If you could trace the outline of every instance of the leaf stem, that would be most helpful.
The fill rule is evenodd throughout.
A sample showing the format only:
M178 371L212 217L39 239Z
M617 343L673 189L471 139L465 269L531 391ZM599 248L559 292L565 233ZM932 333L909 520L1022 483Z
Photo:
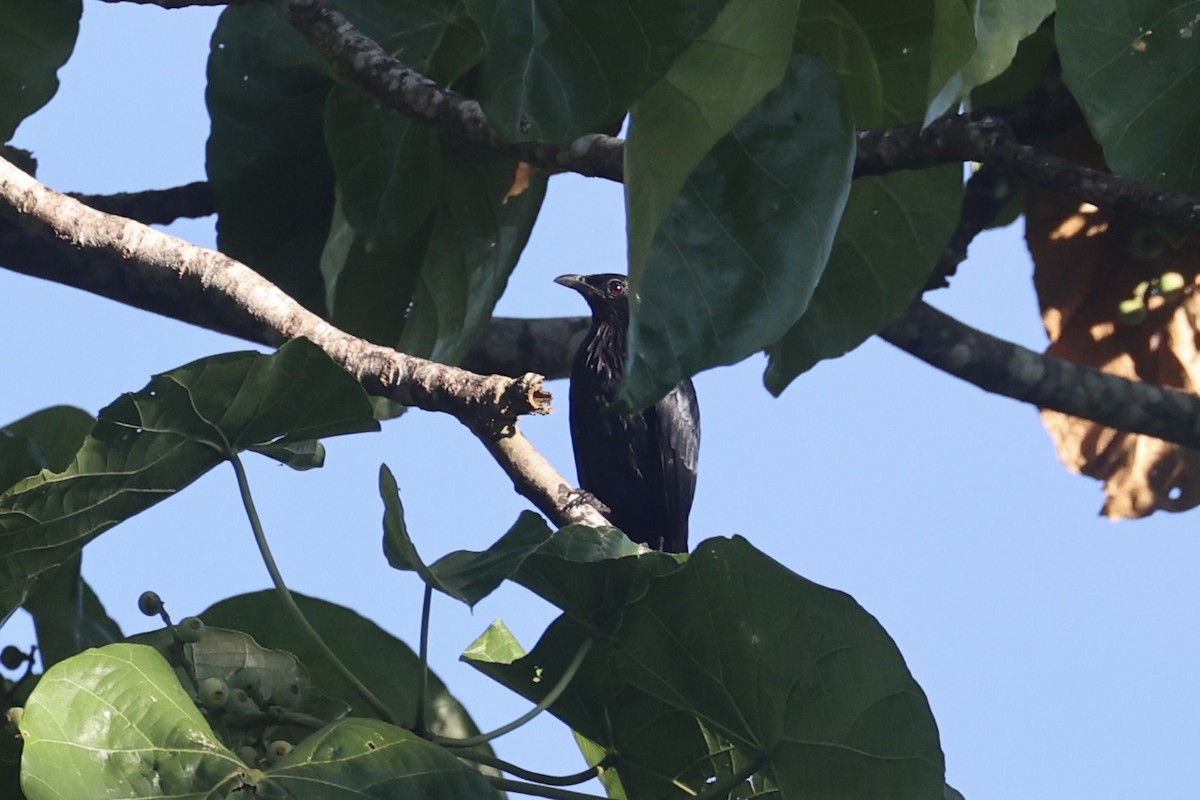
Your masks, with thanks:
M556 684L536 706L528 712L515 720L488 733L460 739L456 739L434 736L430 740L450 748L467 748L485 744L518 728L527 723L555 702L571 682L595 640L588 638L580 646L575 655Z
M428 642L433 586L426 582L424 591L419 642L419 658L421 667L418 690L418 703L413 730L418 736L425 736L427 731L428 681L429 674L428 657Z
M496 777L487 777L488 782L493 786L504 791L549 798L556 800L606 800L596 795L587 794L551 786L545 786L537 784Z
M302 629L342 676L353 686L372 709L386 722L396 725L396 716L376 695L357 678L328 645L304 615L286 585L274 559L252 497L244 467L234 451L227 456L236 474L240 495L261 556L281 601L296 624Z
M491 755L478 751L466 749L454 753L458 758L498 769L511 774L521 779L551 786L570 786L582 783L599 776L600 772L599 765L595 766L571 775L559 776L544 774L529 770Z

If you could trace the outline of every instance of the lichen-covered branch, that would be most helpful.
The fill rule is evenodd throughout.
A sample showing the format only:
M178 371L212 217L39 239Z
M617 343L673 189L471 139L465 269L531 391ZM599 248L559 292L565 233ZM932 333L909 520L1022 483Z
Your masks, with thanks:
M549 412L550 398L539 375L527 374L515 379L497 375L483 375L421 359L351 336L318 317L250 268L222 254L192 244L129 219L103 213L52 189L0 158L0 218L8 223L3 235L20 235L41 242L47 257L40 263L71 285L103 287L102 294L119 295L124 287L134 287L143 298L160 293L179 299L179 307L194 310L201 318L233 320L256 341L276 342L302 337L313 341L364 385L368 392L409 406L452 414L481 439L515 483L515 488L556 523L606 524L600 513L586 503L571 503L573 489L522 435L516 423L519 415ZM36 275L37 264L27 262L25 271Z
M918 300L901 318L879 333L884 340L935 367L988 391L1042 407L1086 418L1117 429L1150 435L1190 447L1200 448L1200 397L1114 376L1088 366L1036 352L977 330Z

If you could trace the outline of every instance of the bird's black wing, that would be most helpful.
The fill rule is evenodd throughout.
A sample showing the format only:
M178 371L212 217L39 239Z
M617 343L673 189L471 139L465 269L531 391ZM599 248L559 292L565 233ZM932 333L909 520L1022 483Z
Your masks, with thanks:
M652 416L650 440L656 444L659 460L660 488L668 529L661 533L664 538L662 549L669 552L688 552L688 521L695 491L700 440L700 422L698 402L692 382L686 378L661 400L645 413Z

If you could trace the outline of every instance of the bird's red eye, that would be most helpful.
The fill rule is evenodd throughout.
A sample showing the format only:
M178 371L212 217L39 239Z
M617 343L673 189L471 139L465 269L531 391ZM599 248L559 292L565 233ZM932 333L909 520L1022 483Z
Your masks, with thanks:
M618 297L622 295L626 292L626 287L623 281L615 279L608 281L607 290L610 296L614 297Z

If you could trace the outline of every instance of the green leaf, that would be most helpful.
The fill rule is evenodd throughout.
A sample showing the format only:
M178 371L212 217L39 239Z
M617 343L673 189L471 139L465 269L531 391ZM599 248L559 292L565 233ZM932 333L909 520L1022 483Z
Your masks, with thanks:
M635 107L625 157L631 267L642 264L656 232L674 200L706 155L784 76L791 50L790 28L796 14L796 0L731 0L712 26L676 62L664 79L651 88Z
M767 348L769 363L764 375L765 386L778 396L793 379L824 359L847 353L901 314L917 296L957 224L961 195L961 170L957 164L917 172L899 172L880 177L859 178L855 181L826 272L805 315L783 337Z
M561 615L527 656L505 631L492 628L465 656L473 666L533 700L541 700L585 640L595 640L579 674L550 710L613 760L625 796L671 796L674 778L698 791L716 772L763 756L769 760L762 774L777 786L781 797L896 798L941 798L944 768L936 727L924 696L885 630L848 596L805 580L766 557L741 538L706 541L678 568L652 576L636 587L619 577L644 556L618 558L591 564L614 575L606 584L624 608L603 636L575 615ZM569 566L560 583L568 584L577 567ZM722 754L725 742L734 744L736 752Z
M455 551L439 559L431 566L427 566L420 557L407 531L397 485L389 469L384 464L380 470L380 492L385 504L384 525L384 548L389 564L397 569L415 571L426 584L472 607L493 591L507 578L515 572L529 555L543 545L551 534L540 516L531 512L523 512L509 531L485 551Z
M529 238L544 198L549 177L540 172L531 175L527 189L517 197L506 197L518 167L517 162L492 155L450 138L443 138L441 201L433 222L420 276L397 348L404 352L423 353L442 363L458 363L489 323L493 311Z
M703 542L681 570L653 582L644 599L626 609L615 660L618 673L635 686L675 708L687 711L751 752L770 757L769 770L783 797L894 798L941 798L944 784L944 765L936 727L925 696L911 676L897 648L882 627L849 596L808 581L771 560L741 538Z
M59 85L57 73L72 53L78 32L82 8L82 0L5 0L4 14L0 16L0 101L0 144L9 141L22 121L46 104L55 94Z
M403 642L353 610L322 600L292 593L307 619L356 676L397 715L399 724L410 727L415 723L421 665L418 656ZM352 713L358 716L375 716L370 706L362 700L349 682L331 664L306 633L294 624L273 590L235 596L217 603L199 615L208 625L236 629L249 634L261 645L294 654L305 667L314 688L351 706ZM467 712L436 674L429 672L429 695L427 723L433 732L446 737L461 738L478 734L478 729Z
M510 141L538 140L545 141L567 140L622 119L638 97L667 72L676 58L711 25L728 0L657 0L651 3L621 0L598 3L585 0L537 0L528 3L509 0L466 0L466 6L487 40L488 54L481 71L481 85L477 94L493 128Z
M42 665L49 666L91 647L99 647L123 638L119 626L107 614L101 602L89 585L83 580L81 572L82 554L77 554L42 580L23 605L33 618Z
M778 394L797 376L821 360L845 354L900 315L924 285L957 222L961 201L961 169L954 164L936 169L855 180L823 276L803 317L766 350L770 360L764 379L768 390ZM852 103L856 128L867 128L919 120L925 109L925 92L930 80L935 15L932 0L904 0L884 6L858 1L839 3L834 0L816 0L805 4L797 26L797 47L837 66L847 97L873 99Z
M967 61L940 86L934 85L933 97L925 117L926 124L955 106L978 87L1003 73L1013 61L1020 42L1030 36L1055 9L1056 0L974 0L973 25L975 46ZM964 34L960 31L951 36L962 44L970 44L970 33ZM952 41L942 43L954 47ZM949 36L954 32L947 30Z
M23 740L22 787L29 800L90 800L99 796L142 798L166 796L184 798L221 797L241 784L245 766L217 740L211 728L179 683L170 665L151 647L122 643L84 652L49 669L28 700L20 725Z
M1195 4L1167 0L1060 0L1055 25L1064 81L1082 107L1092 133L1103 148L1108 165L1116 174L1157 185L1200 194L1200 45L1200 21Z
M217 226L219 249L255 269L305 306L319 313L324 312L324 289L318 261L330 226L334 196L332 170L322 130L326 97L333 84L324 61L274 9L264 4L247 4L226 8L213 35L206 98L212 125L207 150L207 173L218 215Z
M321 261L332 322L358 336L452 364L463 356L487 321L527 240L544 195L546 175L533 175L526 192L506 200L518 163L446 136L344 85L331 93L324 126L336 172L337 200L330 236ZM462 16L458 2L430 1L390 5L390 21L376 21L381 42L410 65L444 83L459 81L458 89L471 93L471 76L460 80L483 54L479 34Z
M783 82L717 144L691 176L655 232L643 263L631 261L637 299L630 324L628 377L621 396L626 408L641 408L665 394L677 381L702 369L738 361L779 338L802 314L825 266L849 188L854 154L852 123L842 109L835 75L817 60L799 55L792 60Z
M260 792L277 790L296 800L324 800L331 798L390 800L397 798L436 798L447 800L476 800L500 797L482 775L461 763L447 750L398 727L375 720L348 719L327 727L307 738L282 760L266 772Z
M591 743L584 751L592 765L604 758L609 765L600 775L614 797L682 797L681 784L697 794L715 773L706 757L709 751L702 732L693 715L673 708L621 679L613 668L611 647L603 638L596 641L577 674L549 711ZM519 644L503 641L512 635L493 627L463 655L467 663L512 690L538 703L557 681L590 632L566 614L551 624L532 652L522 657Z
M354 379L309 342L297 339L270 356L247 351L205 358L156 377L140 392L126 394L102 411L96 425L68 467L57 474L46 471L21 481L0 495L0 619L23 601L36 582L110 527L170 496L234 453L244 449L282 446L319 437L379 429L364 391Z
M83 410L68 406L54 406L35 412L0 429L0 489L7 488L20 479L34 474L40 470L60 471L68 465L95 423L95 419Z

